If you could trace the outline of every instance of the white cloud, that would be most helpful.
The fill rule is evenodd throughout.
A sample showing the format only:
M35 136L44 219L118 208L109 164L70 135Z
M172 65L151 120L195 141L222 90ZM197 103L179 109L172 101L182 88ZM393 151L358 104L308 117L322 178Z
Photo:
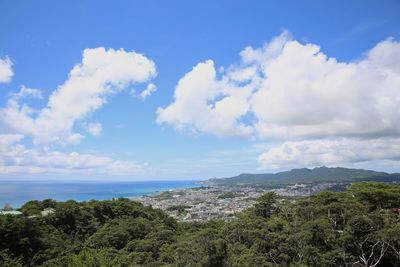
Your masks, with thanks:
M397 107L400 102L400 43L387 39L370 50L362 60L355 62L340 62L323 54L318 46L311 44L303 45L295 41L287 42L278 56L262 65L266 77L258 91L253 95L251 103L253 111L259 121L256 126L258 133L264 137L296 137L358 136L362 137L400 135L400 111Z
M69 135L66 139L66 143L61 143L64 145L69 144L76 145L80 143L82 139L86 138L85 137L84 135L77 133L76 133Z
M19 97L10 98L5 108L0 109L0 116L2 120L0 124L0 131L5 132L17 133L33 136L35 144L45 144L56 143L63 144L70 141L75 142L81 139L73 132L76 122L85 118L90 114L104 105L107 101L107 97L124 89L133 83L146 82L157 74L154 62L142 55L134 52L127 52L122 49L118 50L100 48L85 49L83 53L82 62L75 65L70 72L67 80L52 93L45 108L35 111L25 104L19 104ZM23 95L28 94L28 89L24 86L18 94ZM30 94L34 93L31 88ZM99 126L94 131L99 130Z
M289 31L285 30L278 36L272 39L271 41L264 44L263 47L254 49L248 45L244 50L240 52L241 60L246 64L252 64L261 65L266 62L275 58L279 55L286 44L292 40L292 36Z
M19 143L23 139L23 135L13 134L8 134L4 135L0 135L0 174L19 173L40 173L93 174L131 175L142 172L147 164L137 164L131 161L127 161L115 160L107 156L87 154L78 153L76 152L66 153L36 149L28 149Z
M239 119L249 111L249 107L248 98L251 94L253 86L252 84L238 88L235 83L239 76L243 76L248 80L248 75L238 74L234 75L235 81L231 81L228 77L222 80L217 79L213 61L209 60L197 65L179 81L174 94L174 102L165 108L159 108L157 112L158 116L157 120L158 124L167 123L171 124L179 130L185 130L190 132L197 131L209 133L219 136L244 136L252 134L252 129L244 123L240 123Z
M65 146L71 144L77 145L85 136L74 131L78 122L90 135L101 135L102 125L98 122L82 123L96 110L100 108L106 103L109 96L129 87L134 83L142 83L147 82L156 75L155 63L143 55L133 52L127 52L122 49L118 50L99 48L94 49L85 49L83 53L82 62L75 65L70 72L67 80L52 93L45 107L41 109L34 109L24 102L25 98L30 97L42 99L42 94L40 90L22 86L19 92L11 93L5 107L0 108L0 174L15 173L39 173L112 174L135 174L142 171L146 164L140 164L130 161L116 160L107 156L76 152L66 153L54 150L54 145ZM27 148L21 143L26 136L32 136L34 148ZM25 139L27 144L30 139Z
M337 138L295 141L288 141L269 149L260 155L258 159L261 167L268 170L279 169L284 169L298 167L335 166L341 166L351 164L367 163L375 165L381 161L390 162L394 165L399 166L400 156L400 138L387 137L387 138L368 139L348 138Z
M149 83L145 89L140 93L140 97L143 101L144 100L157 90L157 88L154 83Z
M174 102L165 108L159 108L157 122L168 123L179 129L187 128L220 136L241 135L248 135L255 132L263 138L319 137L338 136L387 136L400 134L400 89L400 43L390 38L378 44L359 61L339 62L334 58L330 58L321 52L319 46L312 44L303 44L291 39L289 32L284 32L261 48L255 49L247 46L241 53L241 63L237 66L231 66L217 78L213 62L209 60L196 66L180 80L176 88ZM249 114L256 118L252 121L242 120Z
M358 60L348 61L340 61L323 53L319 46L311 43L303 44L293 39L289 32L285 31L280 35L260 48L246 47L240 54L241 59L239 63L226 67L221 67L218 75L212 60L199 63L179 81L175 90L174 101L164 108L158 108L157 122L169 124L176 128L222 136L245 136L266 141L287 142L259 156L261 165L275 166L288 164L293 166L328 165L350 162L366 162L368 157L398 162L399 158L393 156L389 146L379 156L376 151L366 153L374 148L365 147L364 160L344 156L344 148L354 142L358 146L377 144L390 137L392 142L396 143L400 142L400 75L400 43L392 38L384 40L362 55ZM301 151L297 149L299 144L306 145L310 150ZM299 154L284 153L284 148L290 148ZM312 157L314 149L318 147L322 149ZM302 159L301 153L309 154Z
M29 88L23 85L18 93L11 93L12 98L17 101L23 98L30 97L34 98L41 99L43 98L42 93L42 91L38 89Z
M3 57L5 58L0 58L0 83L9 83L11 80L14 74L12 68L13 63L12 62L8 57Z
M86 130L89 133L94 136L99 136L101 134L102 130L102 125L98 122L92 122L90 123L84 123L83 126Z
M19 134L30 135L34 136L36 129L34 122L34 116L37 115L37 111L25 104L20 104L20 99L23 94L21 89L20 93L13 94L10 99L9 98L6 105L4 108L0 108L0 133L8 133Z

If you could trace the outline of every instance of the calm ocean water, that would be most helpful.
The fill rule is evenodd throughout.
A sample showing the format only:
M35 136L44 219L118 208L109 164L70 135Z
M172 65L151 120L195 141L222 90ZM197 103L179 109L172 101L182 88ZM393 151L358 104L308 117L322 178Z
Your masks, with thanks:
M8 203L16 209L26 202L30 200L54 199L59 201L63 201L71 199L78 201L82 201L94 199L101 200L123 197L129 198L154 193L158 191L165 191L171 189L195 187L201 186L194 181L159 181L137 182L72 182L28 181L0 181L0 208Z

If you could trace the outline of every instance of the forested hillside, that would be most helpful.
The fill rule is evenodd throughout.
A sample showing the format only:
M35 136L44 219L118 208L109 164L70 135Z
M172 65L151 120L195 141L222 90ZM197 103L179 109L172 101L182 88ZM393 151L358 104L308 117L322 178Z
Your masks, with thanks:
M265 185L274 186L301 183L311 183L332 182L336 183L341 182L379 181L386 182L396 181L400 183L400 173L395 173L391 174L387 173L361 169L353 169L338 167L329 168L327 167L319 167L312 169L305 168L297 169L275 173L253 174L241 174L237 176L226 178L214 178L209 180L212 184L223 185L236 185L240 184L257 185Z
M326 192L293 201L279 199L274 193L268 193L262 196L254 207L241 214L237 220L232 222L214 221L204 224L190 224L178 223L161 212L127 199L104 201L75 202L32 201L25 204L21 209L23 216L4 215L0 217L0 266L181 266L390 266L400 266L400 186L380 183L358 183L351 186L346 192L338 193ZM45 216L40 216L40 211L51 208L55 211Z

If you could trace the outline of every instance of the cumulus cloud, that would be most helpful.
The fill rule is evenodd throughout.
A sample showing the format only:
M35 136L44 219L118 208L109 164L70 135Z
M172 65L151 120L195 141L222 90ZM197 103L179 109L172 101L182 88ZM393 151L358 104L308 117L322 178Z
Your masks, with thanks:
M32 110L28 105L19 103L19 98L14 97L9 100L5 108L0 109L0 116L2 120L0 124L0 131L18 133L33 136L35 144L65 143L70 141L75 142L81 139L73 132L76 122L85 118L90 114L104 105L107 101L107 97L128 87L133 83L141 83L146 82L157 74L154 62L142 55L134 52L127 52L122 49L117 50L101 48L85 49L83 53L82 62L75 65L69 74L68 79L53 92L49 98L47 105L43 109L36 111ZM88 131L92 134L101 132L101 127L95 125ZM28 89L23 87L17 95L24 95L28 93ZM30 94L34 93L31 89Z
M0 83L9 83L11 80L14 74L12 68L13 63L12 62L8 57L3 57L5 58L0 58Z
M243 63L248 64L252 64L261 65L270 60L275 58L281 54L282 50L286 44L292 40L292 35L289 31L285 30L278 36L273 38L270 42L266 42L261 48L255 48L248 46L240 52L241 59Z
M149 83L145 89L140 93L140 97L143 101L144 100L156 91L157 89L156 85L152 83Z
M80 143L82 139L86 138L85 137L84 135L77 133L72 133L74 134L70 134L66 139L66 144L69 144L76 145ZM65 145L65 143L61 143L64 145Z
M397 165L400 160L400 138L387 137L387 138L368 139L348 138L339 138L321 139L297 141L288 141L269 149L258 157L261 168L269 170L291 168L301 166L313 167L320 166L337 166L351 164L366 163L384 161L393 163L391 165Z
M27 86L22 86L19 92L15 93L11 93L12 98L15 100L19 100L23 98L30 97L34 98L41 99L43 98L42 93L43 92L39 89L35 89L26 87Z
M245 136L278 142L289 141L291 145L307 142L311 146L325 148L324 153L318 153L314 155L315 160L327 157L326 164L340 163L353 160L347 157L338 157L332 142L345 145L354 141L361 147L361 141L370 142L390 137L394 140L400 139L400 54L400 43L392 38L383 40L356 60L348 61L340 61L323 53L318 45L310 43L303 44L293 39L290 33L286 31L259 48L246 47L240 54L240 61L217 72L212 60L199 63L179 81L175 90L174 101L164 108L158 108L157 122L171 125L178 129L202 132L219 136ZM289 162L307 166L313 165L313 161L306 158L302 159L286 153L278 153L277 158L286 158ZM261 165L266 165L268 160L273 166L278 162L271 157L273 149L260 156ZM378 155L371 153L366 155L372 158ZM282 151L282 147L278 146L276 151Z
M195 66L191 71L181 78L175 90L174 97L175 101L165 108L160 108L156 111L158 115L157 120L158 124L167 123L171 124L179 130L194 132L200 131L213 134L219 136L243 136L250 135L252 131L251 127L239 121L241 117L248 113L249 109L248 99L252 92L253 85L251 84L238 88L235 81L241 77L247 80L249 75L243 74L233 74L235 82L228 77L219 81L216 77L216 71L212 59Z
M28 149L19 143L23 139L23 135L17 134L2 134L0 137L0 174L19 173L60 173L71 174L75 173L84 174L110 174L119 175L136 174L143 171L147 164L138 164L131 161L123 161L113 159L107 156L87 154L75 152L67 153L35 149Z
M199 131L219 135L250 134L254 132L265 138L315 137L340 136L387 136L400 134L400 111L397 107L400 103L400 43L390 38L381 42L365 54L361 60L349 62L338 62L335 58L327 56L320 51L320 47L314 44L303 44L291 39L289 32L285 32L257 50L247 46L241 53L241 63L237 66L231 66L218 77L213 62L209 60L196 66L180 80L175 90L174 102L165 108L158 109L158 122L170 124L179 128L189 127ZM247 122L243 119L247 113L255 117L254 121Z
M253 96L251 102L253 112L258 117L258 122L255 126L259 134L264 137L298 137L354 136L365 137L399 135L400 131L400 111L396 107L400 102L400 78L399 63L394 63L392 58L400 59L400 43L388 38L370 50L362 60L355 62L340 62L323 54L318 46L311 44L303 45L295 41L287 42L278 56L263 65L263 71L266 76L260 89Z
M85 49L82 56L82 61L74 66L70 72L67 80L62 84L51 94L45 107L39 109L31 107L25 102L26 98L43 98L40 90L22 86L19 92L11 93L5 107L0 108L0 174L13 173L85 173L132 174L139 172L144 168L146 164L137 164L131 161L116 160L106 156L75 152L65 153L53 150L57 145L65 146L71 144L75 145L85 138L83 134L76 132L77 123L90 134L96 136L101 134L102 126L99 122L85 122L88 117L106 103L109 96L130 87L133 83L146 83L156 75L155 63L140 53L101 48ZM22 145L24 137L31 137L33 141L33 148L28 148ZM6 63L11 66L11 61L6 59ZM24 144L27 144L29 139L25 139Z
M88 123L84 123L83 125L87 132L94 136L99 136L101 134L102 130L102 125L98 122L92 122Z

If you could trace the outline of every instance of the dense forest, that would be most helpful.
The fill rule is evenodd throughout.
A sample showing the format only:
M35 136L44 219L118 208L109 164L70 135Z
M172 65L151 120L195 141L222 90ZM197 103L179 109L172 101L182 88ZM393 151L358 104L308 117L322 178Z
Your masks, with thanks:
M368 182L354 184L345 192L324 192L313 196L291 200L280 199L273 193L265 193L253 208L243 212L234 222L213 221L206 223L178 223L161 211L127 199L117 199L106 201L77 202L73 201L57 202L51 200L31 201L21 207L22 216L4 215L0 216L0 266L181 266L400 266L400 185ZM43 217L40 212L51 208L52 212Z

